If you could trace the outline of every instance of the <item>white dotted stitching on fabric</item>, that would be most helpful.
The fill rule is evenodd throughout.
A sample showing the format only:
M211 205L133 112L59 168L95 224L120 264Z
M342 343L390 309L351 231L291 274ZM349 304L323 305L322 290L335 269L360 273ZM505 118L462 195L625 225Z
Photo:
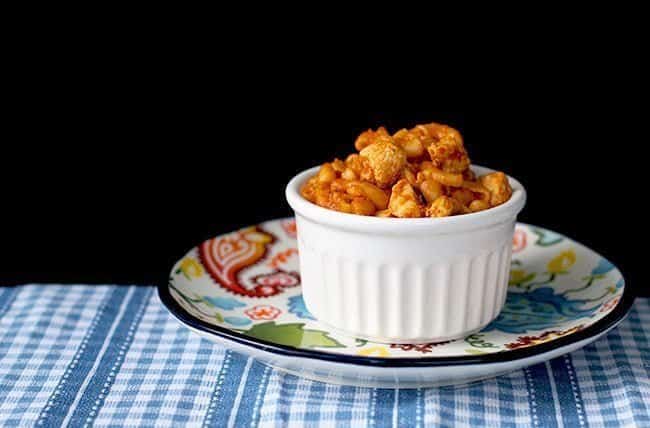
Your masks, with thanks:
M64 373L63 378L53 392L52 397L48 402L46 407L43 410L37 421L38 425L43 425L45 420L49 415L49 411L56 403L56 399L60 394L62 390L62 387L66 382L73 370L79 362L84 353L88 343L88 339L95 331L100 319L103 315L107 307L108 301L110 298L108 294L106 297L106 302L100 307L98 312L92 321L86 334L86 335L82 341L79 349L73 358L73 360Z
M573 393L576 403L576 408L578 416L579 424L584 427L584 418L583 413L584 409L579 401L579 396L578 389L568 355L564 355L564 360L567 370Z
M127 348L128 344L132 342L132 333L135 329L135 326L138 325L144 314L151 296L151 290L150 292L144 297L140 307L133 320L126 338L119 348L124 350ZM117 360L112 367L107 377L104 387L98 395L96 400L97 406L100 406L106 396L106 395L116 376L116 370L118 370L120 357L117 357ZM97 413L93 410L89 414L88 422L92 422Z
M530 400L533 423L535 426L539 426L539 422L537 412L537 404L535 400L536 398L534 390L532 388L532 383L533 381L531 372L528 368L524 368L524 373L530 387L526 389L530 390L528 393Z
M422 421L421 409L419 405L422 395L422 390L417 388L416 393L416 424L420 424Z
M221 387L224 381L227 370L230 365L230 359L232 358L232 354L228 353L223 363L221 372L217 380L217 383L209 404L208 409L205 420L203 426L207 426L211 422L213 413L216 406L216 401L220 395Z
M370 414L371 418L369 423L370 427L375 425L374 417L376 413L376 409L377 393L376 389L372 389L371 407Z
M261 404L262 392L262 388L258 388L258 392L256 396L253 408L251 420L251 427L255 426L254 421L258 412L259 412L259 407ZM261 382L261 385L265 383L270 374L270 366L265 366Z

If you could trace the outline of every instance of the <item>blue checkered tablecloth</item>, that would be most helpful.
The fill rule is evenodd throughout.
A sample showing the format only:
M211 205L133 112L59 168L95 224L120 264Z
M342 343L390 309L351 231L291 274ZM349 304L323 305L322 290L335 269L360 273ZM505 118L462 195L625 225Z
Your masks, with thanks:
M219 426L439 426L589 426L593 427L650 426L650 300L638 298L628 318L604 338L578 351L545 363L469 386L408 390L374 389L328 385L285 374L203 339L180 326L162 306L153 287L33 285L0 289L0 426Z

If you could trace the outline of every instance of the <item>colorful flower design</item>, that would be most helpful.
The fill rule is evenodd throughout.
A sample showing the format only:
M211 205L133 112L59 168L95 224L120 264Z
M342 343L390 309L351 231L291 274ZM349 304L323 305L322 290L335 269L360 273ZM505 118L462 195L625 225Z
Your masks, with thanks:
M193 278L197 278L203 275L203 269L197 260L191 257L187 257L181 261L179 267L176 271L177 274L182 273L186 278L190 280Z
M576 262L576 253L572 250L567 250L562 252L552 259L547 265L547 270L549 273L558 274L566 273Z
M218 308L225 310L232 310L240 307L244 307L247 305L241 302L234 298L230 297L225 297L221 296L215 297L207 296L203 296L203 299L212 305Z
M237 327L244 326L251 324L252 322L251 320L243 317L233 316L229 316L227 317L223 317L225 322Z
M515 253L522 251L526 248L527 242L527 236L525 231L521 229L516 229L514 233L513 240L513 246L512 250L514 254Z
M538 236L538 238L535 244L539 246L545 247L554 245L562 241L564 238L563 236L554 232L545 229L533 228L532 231L534 233Z
M601 276L606 274L610 271L614 269L614 265L606 259L602 258L599 262L597 266L591 271L591 275L596 276Z
M249 319L237 316L228 316L224 317L219 311L207 312L204 306L228 310L232 310L246 305L229 297L220 297L200 296L184 293L170 282L170 288L175 291L186 304L193 308L195 312L200 318L212 321L213 320L220 324L227 323L236 326L243 326L252 323Z
M275 240L274 236L256 226L242 229L242 230L206 241L198 247L199 258L214 281L222 287L235 294L252 297L261 297L279 293L281 289L271 289L262 285L252 288L239 281L239 272L257 263L265 256L267 249Z
M300 295L293 296L288 299L288 308L289 312L297 316L298 318L315 320L315 318L310 314L305 305L304 300L301 293Z
M422 353L431 353L433 347L439 346L451 343L451 341L443 341L439 342L435 342L422 344L391 344L389 348L400 349L406 351L414 351Z
M295 219L291 219L289 220L284 220L281 224L282 228L285 232L290 238L295 239L297 238L297 230L296 223Z
M624 279L621 277L617 282L615 286L615 287L617 290L623 288L625 283Z
M298 252L296 248L290 248L281 252L272 257L268 264L268 266L274 269L278 269L280 265L287 264L293 255L297 256Z
M466 342L472 346L476 348L498 348L493 343L485 341L484 339L485 335L483 334L472 334L474 335L467 336L465 339Z
M293 323L277 324L273 321L255 324L243 333L246 335L274 343L299 348L312 348L316 347L333 348L343 348L344 346L335 339L331 337L327 331L305 328L305 323Z
M510 274L509 285L514 286L518 286L524 283L531 281L536 277L536 273L528 273L521 269L511 269Z
M608 312L612 310L618 303L620 300L620 296L618 296L603 304L600 309L599 312Z
M505 347L510 350L515 349L541 344L560 337L577 332L583 328L583 324L563 331L558 331L554 330L545 332L540 335L536 336L520 336L516 342L506 344Z
M259 297L266 296L270 296L278 294L283 288L294 287L300 284L300 275L296 272L287 272L280 270L275 271L267 274L263 274L252 277L252 282L257 285L256 287Z
M253 320L273 320L277 318L282 312L281 310L273 306L269 305L257 305L253 307L244 311L247 316Z
M363 356L364 356L386 357L390 356L390 352L385 347L381 346L372 346L374 347L370 347L362 349L357 352L358 355Z
M483 332L498 330L509 333L521 334L531 330L542 330L566 321L590 316L598 309L599 305L584 309L585 300L568 300L563 294L555 294L553 288L547 287L542 287L529 292L520 293L510 292L507 296L504 308L496 319L484 328Z

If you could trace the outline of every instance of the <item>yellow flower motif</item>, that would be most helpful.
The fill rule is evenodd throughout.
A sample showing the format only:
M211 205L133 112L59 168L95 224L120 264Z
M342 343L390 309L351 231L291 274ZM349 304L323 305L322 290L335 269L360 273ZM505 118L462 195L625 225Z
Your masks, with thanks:
M193 277L197 278L203 275L203 270L202 266L198 262L198 261L192 258L186 258L182 260L179 268L184 274L187 278Z
M548 272L553 274L564 273L570 269L574 265L576 261L576 256L574 250L568 250L559 254L548 263L547 268Z
M243 230L242 233L248 241L261 244L265 244L269 243L274 239L270 235L260 232L256 231L254 227L250 227Z
M512 269L510 272L509 286L520 286L525 283L532 281L536 277L536 273L532 272L533 273L528 273L524 270L520 269Z
M514 269L510 271L510 279L509 284L514 285L518 284L522 282L526 276L526 272L524 270Z
M380 346L373 346L375 347L371 347L363 349L359 351L358 350L358 355L365 356L371 356L386 357L390 355L389 351L384 347Z

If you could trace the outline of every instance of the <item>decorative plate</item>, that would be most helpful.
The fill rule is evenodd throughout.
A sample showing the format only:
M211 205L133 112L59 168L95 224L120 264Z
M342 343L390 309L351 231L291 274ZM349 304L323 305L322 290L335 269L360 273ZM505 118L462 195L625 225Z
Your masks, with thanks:
M192 249L174 265L168 283L159 287L159 293L164 304L183 324L207 337L282 369L315 379L331 382L370 386L413 387L465 382L501 373L551 358L589 343L621 321L634 299L625 289L623 276L611 263L586 247L552 231L519 223L514 235L509 290L505 306L498 318L480 332L460 340L416 345L390 345L374 343L333 332L313 318L305 307L301 294L295 221L289 218L270 221L211 239Z

